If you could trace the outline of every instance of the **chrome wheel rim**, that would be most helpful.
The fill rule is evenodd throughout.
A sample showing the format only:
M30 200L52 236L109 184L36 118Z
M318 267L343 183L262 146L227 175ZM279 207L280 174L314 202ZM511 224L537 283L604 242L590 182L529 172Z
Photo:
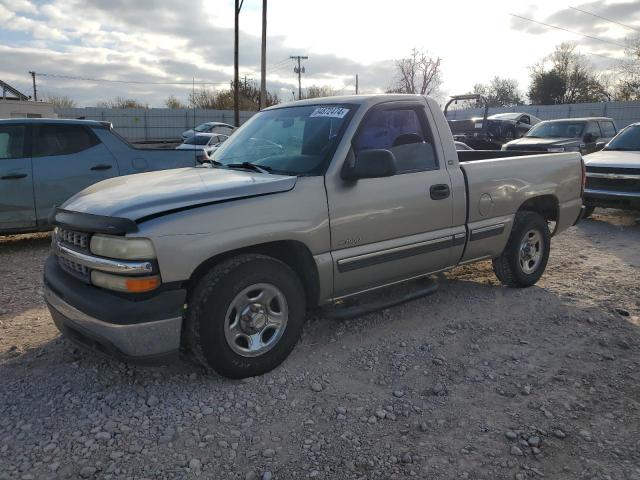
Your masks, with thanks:
M225 337L228 345L236 353L245 357L253 357L261 355L272 349L281 338L285 330L288 318L288 307L286 299L282 291L272 284L260 283L247 287L237 294L231 302L226 314L224 328Z
M536 230L529 230L525 235L520 246L519 257L519 261L522 271L527 274L530 274L536 271L541 262L543 255L544 240L540 232Z

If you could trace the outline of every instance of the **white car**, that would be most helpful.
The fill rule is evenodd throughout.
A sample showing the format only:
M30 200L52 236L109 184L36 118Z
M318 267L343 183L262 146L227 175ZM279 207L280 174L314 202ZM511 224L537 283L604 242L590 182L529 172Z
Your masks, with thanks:
M200 133L214 133L223 134L229 136L237 128L233 126L225 123L219 122L206 122L197 126L193 129L188 130L182 133L181 137L183 141L191 137L195 134Z
M179 145L176 149L181 150L192 150L196 152L196 157L198 161L206 159L225 141L229 138L228 135L209 133L197 133L197 134L185 140L183 144Z

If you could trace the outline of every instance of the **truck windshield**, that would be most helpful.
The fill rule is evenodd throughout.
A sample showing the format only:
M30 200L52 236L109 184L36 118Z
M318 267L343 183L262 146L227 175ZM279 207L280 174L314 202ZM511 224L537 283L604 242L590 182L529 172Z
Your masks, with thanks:
M222 166L247 162L277 173L284 173L296 175L316 175L320 174L341 138L343 132L355 109L355 105L337 104L286 107L264 111L255 115L226 141L212 156L212 160Z
M525 136L527 137L540 138L581 138L584 130L585 124L584 122L565 122L555 121L553 122L541 122L529 130Z
M608 144L605 149L606 150L633 151L640 151L640 125L634 125L628 127L623 130L612 140Z

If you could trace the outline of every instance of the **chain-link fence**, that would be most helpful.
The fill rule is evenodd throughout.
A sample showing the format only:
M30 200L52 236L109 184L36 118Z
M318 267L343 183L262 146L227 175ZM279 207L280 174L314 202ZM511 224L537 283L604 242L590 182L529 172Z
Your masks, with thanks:
M148 142L179 141L182 133L202 123L213 121L234 124L234 112L230 110L209 110L171 109L161 108L117 109L89 107L85 108L59 108L55 110L59 118L82 119L104 121L111 122L118 133L130 141L135 142ZM256 112L242 111L239 116L241 125Z
M543 120L548 120L564 118L597 117L608 117L614 120L619 130L632 123L640 122L640 102L634 102L610 102L552 105L526 105L511 107L489 108L489 115L496 113L513 112L529 113ZM449 110L446 117L450 120L466 119L477 116L483 116L484 108L473 108L469 109Z

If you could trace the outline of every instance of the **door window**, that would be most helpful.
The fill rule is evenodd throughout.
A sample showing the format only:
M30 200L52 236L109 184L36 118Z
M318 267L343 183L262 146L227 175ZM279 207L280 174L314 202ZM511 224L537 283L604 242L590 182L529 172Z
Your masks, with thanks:
M366 118L354 142L354 151L356 155L363 150L378 149L386 149L391 151L396 159L397 173L404 173L427 170L433 170L438 168L435 152L430 136L427 136L417 110L409 108L376 110Z
M611 138L615 136L616 132L615 127L613 123L608 121L603 121L605 122L600 122L600 126L602 130L602 133L603 137L607 138Z
M584 134L587 135L590 133L592 134L594 139L600 138L602 136L601 133L600 128L596 122L589 122L585 131Z
M529 126L530 122L531 124L529 116L525 115L523 115L520 120L521 123L528 124Z
M68 155L78 153L88 149L100 143L97 137L85 126L65 124L59 124L55 125L41 125L36 128L33 145L33 157L49 156Z
M0 159L25 158L24 145L25 127L20 125L0 125Z

